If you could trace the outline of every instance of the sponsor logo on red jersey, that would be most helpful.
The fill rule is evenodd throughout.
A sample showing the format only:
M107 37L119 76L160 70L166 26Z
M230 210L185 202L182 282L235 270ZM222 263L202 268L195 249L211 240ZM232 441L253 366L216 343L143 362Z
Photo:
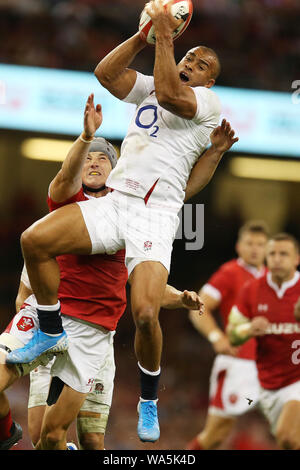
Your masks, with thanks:
M266 334L273 334L277 335L286 334L291 334L300 333L300 325L296 323L291 323L285 322L287 323L271 323L268 327L266 331Z
M261 312L267 312L269 307L268 306L267 304L258 304L258 311Z
M20 320L19 320L17 324L17 328L21 331L27 332L29 330L33 328L34 328L34 323L32 317L22 316Z

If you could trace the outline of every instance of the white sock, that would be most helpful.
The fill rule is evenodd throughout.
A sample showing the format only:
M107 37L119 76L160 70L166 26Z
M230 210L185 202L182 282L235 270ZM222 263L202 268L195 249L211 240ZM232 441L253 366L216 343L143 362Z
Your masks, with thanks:
M138 366L142 371L143 372L148 375L156 376L160 374L161 372L161 368L160 368L156 371L149 371L141 366L141 365L138 361Z
M37 309L45 311L55 311L60 309L60 302L59 300L56 304L52 305L43 305L37 304Z

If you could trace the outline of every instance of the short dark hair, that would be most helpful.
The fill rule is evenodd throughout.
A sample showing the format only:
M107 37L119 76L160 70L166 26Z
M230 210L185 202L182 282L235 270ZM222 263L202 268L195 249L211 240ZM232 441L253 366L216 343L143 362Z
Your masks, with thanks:
M298 240L292 235L288 233L282 232L275 235L270 238L271 241L289 241L293 244L296 251L298 254L300 251L300 246Z
M266 236L266 238L269 238L269 228L265 221L261 220L250 220L245 223L245 224L241 226L238 232L238 240L246 233L255 233L262 234Z

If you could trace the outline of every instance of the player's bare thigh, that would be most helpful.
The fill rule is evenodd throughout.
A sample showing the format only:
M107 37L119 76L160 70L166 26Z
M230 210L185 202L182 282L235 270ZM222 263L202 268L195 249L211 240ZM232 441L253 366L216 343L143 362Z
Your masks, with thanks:
M49 449L47 444L48 440L53 448L58 449L62 448L65 449L66 434L69 427L72 422L76 417L85 399L87 394L78 392L65 384L61 393L55 404L46 407L44 419L41 432L42 448Z
M168 276L168 271L160 262L152 261L146 261L138 264L134 269L130 276L129 280L131 287L131 301L133 309L133 313L138 311L144 305L151 305L157 313L159 312L162 298L166 287Z
M281 448L289 450L289 449L300 450L300 401L292 400L284 404L276 426L276 438Z
M36 222L22 234L22 247L26 255L30 253L33 257L36 252L40 258L45 257L52 257L63 254L90 254L92 249L91 240L80 209L77 204L70 204L57 209Z

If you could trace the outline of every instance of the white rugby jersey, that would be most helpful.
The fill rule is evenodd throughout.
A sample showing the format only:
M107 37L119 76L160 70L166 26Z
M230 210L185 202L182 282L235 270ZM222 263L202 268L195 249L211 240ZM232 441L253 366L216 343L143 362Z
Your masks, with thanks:
M148 201L148 205L159 206L179 211L184 201L186 184L193 166L208 144L211 132L219 123L221 108L220 102L217 96L212 90L205 87L193 87L197 101L197 110L195 116L192 120L184 119L166 110L159 105L155 93L154 77L141 74L137 72L137 78L134 86L124 101L136 104L137 108L134 116L129 126L127 134L121 147L121 154L117 164L110 174L106 183L107 186L116 190L143 198L149 195L149 191L155 186Z

